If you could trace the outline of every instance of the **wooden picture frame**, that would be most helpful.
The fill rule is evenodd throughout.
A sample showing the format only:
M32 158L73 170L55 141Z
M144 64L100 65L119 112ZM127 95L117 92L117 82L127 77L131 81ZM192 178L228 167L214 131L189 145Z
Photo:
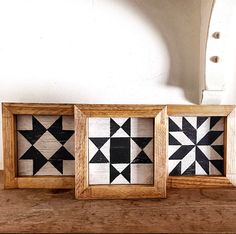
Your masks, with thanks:
M166 193L167 161L166 162L167 138L167 109L165 106L155 105L75 105L75 151L75 195L77 199L118 199L141 198L166 198ZM89 185L88 176L88 121L89 117L128 118L132 117L136 118L140 117L145 118L154 118L154 181L154 185Z
M168 105L168 117L173 116L187 116L191 117L204 116L216 116L225 118L224 125L224 176L168 176L167 185L168 188L211 188L228 187L232 187L236 185L236 148L235 144L236 140L236 110L234 105Z
M74 176L18 176L18 172L17 165L18 161L17 156L17 142L16 119L17 115L58 115L73 116L74 112L74 107L70 104L32 104L10 103L2 103L3 119L3 145L4 167L4 185L5 189L16 188L36 188L59 189L65 189L74 187Z

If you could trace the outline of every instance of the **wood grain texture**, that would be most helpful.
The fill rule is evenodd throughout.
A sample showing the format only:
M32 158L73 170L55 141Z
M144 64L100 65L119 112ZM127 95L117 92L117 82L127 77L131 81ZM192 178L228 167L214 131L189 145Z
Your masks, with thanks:
M27 177L17 177L17 148L16 125L16 115L21 114L38 115L73 115L73 105L68 104L33 104L11 103L2 103L3 117L3 146L4 168L4 183L5 189L16 188L74 188L74 177L65 176L65 177L58 176L52 177L43 177L39 178Z
M77 199L112 199L143 198L150 198L159 197L164 198L166 195L166 154L166 131L165 129L167 125L166 108L158 106L152 106L154 110L149 106L148 107L137 105L116 105L113 110L113 105L92 105L92 113L90 110L88 105L75 105L75 140L75 176L76 174L75 183L75 195ZM156 152L154 160L156 169L154 169L154 185L96 185L90 186L88 183L88 151L87 153L88 129L87 122L89 117L97 117L97 114L104 118L103 114L107 117L144 117L138 113L143 112L143 108L146 109L145 117L153 117L153 113L155 110L155 135L158 135L157 142L158 151L154 150ZM160 155L156 154L160 153Z
M14 114L21 114L40 115L73 115L73 113L74 109L72 104L51 104L41 103L43 104L35 103L3 103L4 108L5 107Z
M168 116L212 116L227 116L234 110L235 106L236 105L168 105Z
M4 182L5 188L16 188L17 186L17 181L16 177L17 169L17 163L16 165L17 160L16 145L17 147L16 140L16 122L15 117L9 109L4 105L3 104L2 109L3 116L2 121L3 142L3 147L4 167L4 178Z
M235 187L236 185L236 109L234 109L229 115L227 118L227 126L225 135L227 136L225 141L226 147L225 149L227 157L226 160L226 176Z
M224 176L169 176L167 182L167 187L170 188L216 188L232 188L233 186L229 180L229 179Z
M123 200L101 200L79 201L74 198L74 190L23 189L19 190L3 190L3 181L2 174L0 171L0 202L1 206L0 219L0 233L90 233L235 233L236 229L235 215L236 205L236 188L224 189L168 189L168 199Z

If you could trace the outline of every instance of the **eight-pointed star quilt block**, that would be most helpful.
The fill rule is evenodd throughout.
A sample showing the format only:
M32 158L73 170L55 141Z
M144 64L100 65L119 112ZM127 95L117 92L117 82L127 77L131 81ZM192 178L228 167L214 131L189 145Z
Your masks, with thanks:
M17 126L18 160L18 176L57 176L74 175L74 120L72 116L57 116L23 115L17 115Z
M169 167L169 175L173 176L186 175L184 176L205 175L224 175L224 117L185 117L173 117L169 116L169 140L168 155L169 159L168 163Z

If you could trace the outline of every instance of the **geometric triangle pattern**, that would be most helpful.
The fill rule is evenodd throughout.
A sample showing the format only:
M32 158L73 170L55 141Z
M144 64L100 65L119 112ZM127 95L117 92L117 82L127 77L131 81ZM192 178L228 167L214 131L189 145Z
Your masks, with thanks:
M17 117L18 159L20 163L18 163L18 175L30 176L53 175L74 175L73 163L63 163L66 161L74 161L74 130L73 123L74 121L72 116L41 116L19 115ZM27 168L26 165L32 165L32 168ZM28 164L29 161L33 163Z
M177 176L181 175L185 176L202 175L224 175L224 117L203 117L169 117L169 137L168 158L169 176Z
M89 184L148 184L153 183L153 135L154 123L153 119L131 118L89 118L89 132L92 132L92 136L89 135L88 149L89 157ZM99 126L95 124L100 122Z

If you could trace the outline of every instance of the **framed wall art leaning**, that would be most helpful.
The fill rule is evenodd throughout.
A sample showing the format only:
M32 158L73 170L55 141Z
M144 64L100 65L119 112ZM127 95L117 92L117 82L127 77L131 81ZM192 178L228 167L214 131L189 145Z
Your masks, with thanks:
M203 188L226 187L231 187L236 185L236 149L235 145L236 139L235 133L236 129L236 113L235 106L213 105L168 105L169 140L168 151L168 187L181 188Z
M166 185L167 171L166 158L167 136L167 109L165 106L151 105L75 105L75 153L76 157L75 162L75 195L77 199L116 199L139 198L166 198Z
M37 104L3 103L2 107L3 113L3 130L4 176L4 182L5 188L74 188L74 114L73 105L55 104Z

